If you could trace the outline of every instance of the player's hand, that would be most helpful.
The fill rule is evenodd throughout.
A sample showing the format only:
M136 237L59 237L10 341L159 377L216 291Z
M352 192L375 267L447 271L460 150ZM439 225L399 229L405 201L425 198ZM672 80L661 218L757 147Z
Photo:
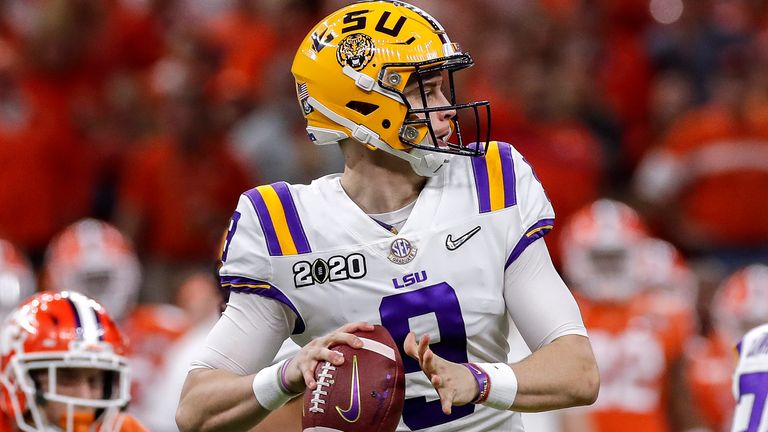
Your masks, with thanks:
M415 333L409 332L404 343L404 349L407 354L418 361L421 368L439 394L443 411L446 415L450 414L452 405L460 406L468 404L476 397L478 389L477 384L470 371L463 365L448 361L433 353L429 346L429 335L422 335L417 344Z
M302 348L289 362L285 369L285 382L289 390L295 393L303 392L307 388L313 391L316 387L315 372L318 363L327 361L336 366L344 364L344 357L338 352L332 350L328 347L344 344L357 349L362 348L363 342L356 336L350 333L358 331L374 331L374 326L364 322L357 322L344 325L331 333L313 340Z

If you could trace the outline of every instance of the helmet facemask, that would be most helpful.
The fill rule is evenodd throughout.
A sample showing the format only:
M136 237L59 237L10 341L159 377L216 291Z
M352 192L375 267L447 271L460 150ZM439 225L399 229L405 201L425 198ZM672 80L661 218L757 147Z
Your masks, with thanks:
M119 413L127 404L130 399L130 381L126 359L109 351L97 352L76 348L66 352L42 352L18 354L11 360L10 369L12 377L4 376L0 378L9 391L10 398L18 427L25 432L55 430L73 432L99 421L101 431L119 430L119 425L115 424ZM48 404L60 404L62 408L55 410L60 418L48 418ZM81 394L83 385L88 385L93 394Z
M470 67L474 64L470 56L462 53L453 56L415 63L395 63L383 65L379 82L381 87L399 94L408 109L399 132L400 141L408 146L422 150L474 157L484 155L487 145L490 140L490 104L486 101L463 103L457 103L454 73ZM447 77L447 85L449 105L439 106L429 106L424 81L434 74L443 74ZM444 141L436 134L430 115L430 113L451 111L455 113L451 121L451 135L455 137L456 142ZM399 83L402 69L409 70L408 84L413 82L417 83L421 99L421 107L413 107L403 92L390 84ZM461 124L459 120L460 112L470 111L466 115L474 119L475 133L472 141L477 145L468 145L462 134Z

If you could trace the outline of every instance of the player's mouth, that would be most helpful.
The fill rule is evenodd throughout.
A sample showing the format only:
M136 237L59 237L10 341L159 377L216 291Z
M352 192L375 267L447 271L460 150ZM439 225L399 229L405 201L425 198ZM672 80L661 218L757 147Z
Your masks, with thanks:
M437 139L437 147L440 148L445 149L449 147L449 140L452 134L452 130L448 130L447 132L440 134L441 133L436 133L435 135Z

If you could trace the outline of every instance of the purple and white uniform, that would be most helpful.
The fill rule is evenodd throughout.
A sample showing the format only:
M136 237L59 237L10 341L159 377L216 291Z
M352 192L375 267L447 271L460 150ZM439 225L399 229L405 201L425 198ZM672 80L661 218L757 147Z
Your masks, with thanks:
M507 362L510 317L532 351L566 334L586 335L576 303L554 269L543 241L535 241L553 229L554 211L531 167L510 144L492 142L484 158L452 157L440 175L428 179L402 229L397 234L373 220L348 197L340 184L340 175L325 176L307 185L272 184L243 193L233 218L222 255L221 283L233 291L228 307L207 340L208 347L191 367L223 368L241 374L251 374L270 364L283 341L289 337L300 346L349 322L360 321L385 325L401 348L408 331L431 335L431 348L437 355L454 362ZM407 378L405 407L399 430L451 431L523 430L519 414L475 405L455 407L451 416L443 415L438 397L416 362L402 353Z
M733 394L738 404L735 411L732 432L768 432L768 323L750 330L737 345L739 358L733 379Z

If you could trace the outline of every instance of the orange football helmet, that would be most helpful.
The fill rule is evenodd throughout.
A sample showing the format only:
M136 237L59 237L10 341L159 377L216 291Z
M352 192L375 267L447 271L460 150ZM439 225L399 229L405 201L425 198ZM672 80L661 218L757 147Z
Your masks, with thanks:
M66 228L51 242L47 250L44 269L46 288L61 291L78 291L100 302L116 320L121 320L135 304L137 299L141 275L140 265L130 241L115 227L105 222L93 219L83 219Z
M720 285L713 299L712 308L712 315L716 329L728 338L729 343L736 344L748 330L768 321L768 265L760 264L753 264L735 272Z
M51 430L52 426L71 432L85 420L83 409L95 409L96 417L90 416L90 422L100 421L100 431L112 431L119 412L129 401L129 380L127 360L123 355L126 349L124 338L113 320L97 302L79 293L65 292L43 292L32 297L11 313L0 330L0 409L25 432ZM102 397L88 398L65 391L67 372L91 368L104 373ZM66 406L66 414L63 418L47 419L44 404L57 403ZM41 385L42 380L47 383L47 389Z
M639 243L647 237L647 229L635 210L624 204L613 200L601 199L576 212L566 224L561 235L564 272L566 276L584 296L597 301L626 301L641 289L642 283L639 261Z
M0 240L0 322L23 300L33 294L36 290L36 283L34 273L30 265L22 253L10 243L4 240Z

